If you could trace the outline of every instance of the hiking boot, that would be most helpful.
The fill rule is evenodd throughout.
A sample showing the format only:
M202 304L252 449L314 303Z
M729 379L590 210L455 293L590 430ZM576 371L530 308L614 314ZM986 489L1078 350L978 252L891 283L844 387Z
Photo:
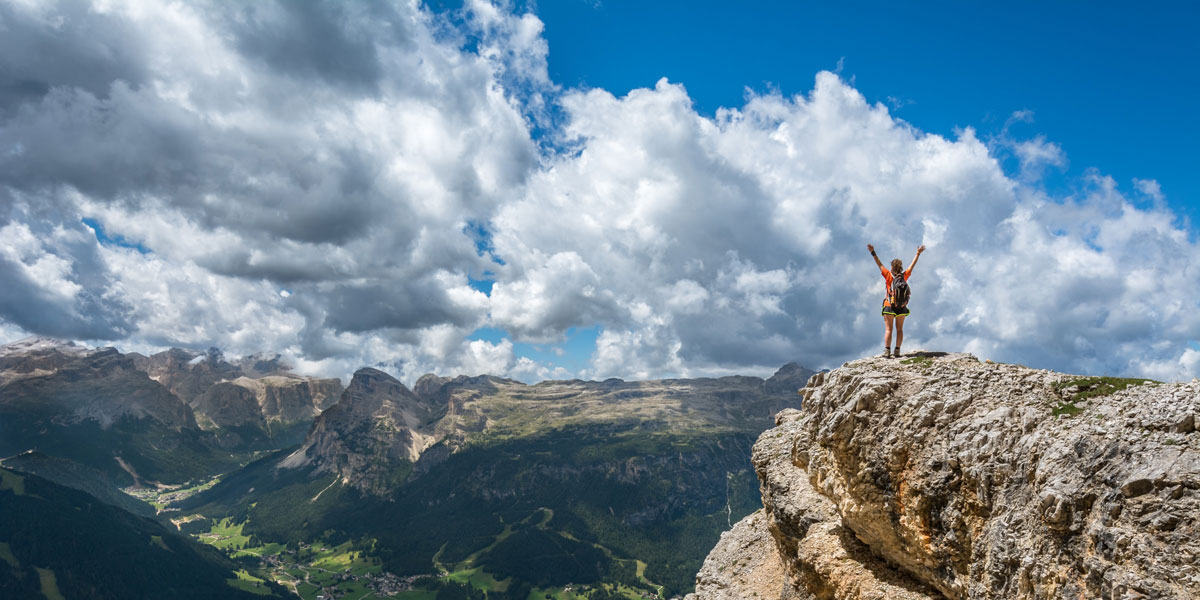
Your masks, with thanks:
M881 357L884 358L891 358L891 354L890 349L885 347L883 353Z
M893 358L897 358L901 357L901 352L899 347L897 347L892 351L892 356Z

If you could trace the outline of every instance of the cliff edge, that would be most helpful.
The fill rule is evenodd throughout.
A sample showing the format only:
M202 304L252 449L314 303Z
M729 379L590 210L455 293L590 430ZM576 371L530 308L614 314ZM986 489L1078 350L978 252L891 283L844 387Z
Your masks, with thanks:
M1074 376L1015 365L984 363L967 354L919 353L900 359L871 358L850 362L831 372L814 375L804 390L804 408L783 410L754 446L753 458L765 507L726 531L696 577L696 600L923 599L1200 598L1200 407L1200 382L1169 384L1137 380Z

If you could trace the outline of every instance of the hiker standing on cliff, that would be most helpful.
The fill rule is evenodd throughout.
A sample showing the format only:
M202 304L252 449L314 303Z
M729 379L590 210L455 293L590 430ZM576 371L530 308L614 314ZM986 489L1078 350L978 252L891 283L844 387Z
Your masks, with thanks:
M903 262L897 258L892 260L890 272L882 263L877 256L873 245L869 244L867 246L885 281L886 294L881 313L885 323L885 330L883 358L900 357L903 338L903 324L910 311L907 307L911 292L907 283L920 256L926 250L924 245L919 246L914 257L907 270L903 270ZM893 351L890 348L894 323L896 331L896 344Z

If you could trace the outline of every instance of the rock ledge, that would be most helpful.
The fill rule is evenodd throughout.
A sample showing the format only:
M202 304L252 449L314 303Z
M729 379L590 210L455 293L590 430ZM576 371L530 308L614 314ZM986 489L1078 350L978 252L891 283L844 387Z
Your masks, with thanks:
M1006 364L983 363L967 354L916 353L899 360L867 358L812 377L804 391L803 410L785 410L755 444L754 459L765 509L748 517L723 536L697 577L696 599L883 599L1200 598L1200 431L1200 382L1166 384L1137 382L1103 395L1086 398L1082 392L1099 380Z

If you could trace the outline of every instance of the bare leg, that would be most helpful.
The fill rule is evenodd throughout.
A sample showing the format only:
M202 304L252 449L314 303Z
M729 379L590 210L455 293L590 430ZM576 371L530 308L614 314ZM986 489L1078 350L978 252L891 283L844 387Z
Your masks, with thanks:
M903 331L903 325L907 315L897 315L895 319L896 325L896 348L901 348L904 336Z
M893 329L894 315L885 315L883 317L885 323L885 327L884 348L890 348Z

